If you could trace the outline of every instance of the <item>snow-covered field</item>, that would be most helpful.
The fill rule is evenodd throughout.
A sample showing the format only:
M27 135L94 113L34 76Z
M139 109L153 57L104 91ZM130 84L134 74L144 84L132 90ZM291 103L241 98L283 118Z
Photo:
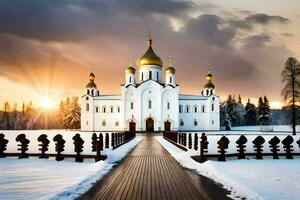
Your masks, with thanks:
M212 161L208 161L202 164L195 161L191 158L191 151L185 152L175 146L162 138L162 136L156 136L157 139L183 167L189 168L197 171L198 173L208 177L224 185L225 188L231 191L230 197L237 199L245 197L248 199L293 200L299 199L300 193L300 175L299 171L300 163L300 157L297 157L293 160L287 160L283 158L279 160L275 160L265 157L264 160L257 160L253 159L247 160L231 160L224 162Z
M137 136L136 138L116 149L117 150L106 149L105 154L109 157L104 161L94 162L94 160L90 161L86 160L82 163L76 163L72 160L66 160L58 162L52 159L47 160L34 158L25 159L9 158L0 158L0 199L10 200L29 199L74 199L89 189L92 184L109 172L114 165L123 158L139 143L142 138ZM53 134L57 134L56 130Z

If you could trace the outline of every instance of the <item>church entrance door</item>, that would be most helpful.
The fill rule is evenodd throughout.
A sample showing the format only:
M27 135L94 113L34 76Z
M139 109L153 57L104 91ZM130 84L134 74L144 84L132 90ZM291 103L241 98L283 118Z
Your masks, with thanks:
M170 131L171 129L171 123L168 121L167 120L164 124L164 130L166 131Z
M136 123L134 122L129 122L129 131L134 132L136 131Z
M154 130L154 120L152 118L148 118L146 121L146 131L149 132L153 132Z

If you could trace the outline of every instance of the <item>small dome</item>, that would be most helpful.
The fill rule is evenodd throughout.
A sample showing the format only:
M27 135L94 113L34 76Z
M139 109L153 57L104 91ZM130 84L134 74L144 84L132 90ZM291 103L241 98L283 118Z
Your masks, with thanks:
M207 81L211 81L213 77L211 73L209 71L207 75L206 74L206 79Z
M171 67L168 67L165 71L166 74L175 74L175 68Z
M131 67L129 67L124 71L127 73L131 74L135 74L135 70L136 72L135 68Z
M214 90L215 86L212 82L207 82L209 83L205 84L204 88L213 88Z
M137 66L142 67L140 66L147 65L156 65L162 67L163 65L163 63L160 57L156 54L152 48L152 41L151 37L149 37L148 42L148 46L149 46L147 51L146 51L144 55L137 60Z
M97 88L97 86L94 81L90 81L86 86L86 88Z
M89 80L92 81L95 79L95 76L93 72L92 71L89 75Z

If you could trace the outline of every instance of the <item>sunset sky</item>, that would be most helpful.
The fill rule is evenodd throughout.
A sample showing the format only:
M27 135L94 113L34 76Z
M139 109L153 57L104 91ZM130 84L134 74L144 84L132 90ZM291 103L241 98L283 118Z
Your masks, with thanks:
M217 92L224 100L228 94L241 94L244 103L249 97L255 102L259 96L268 95L273 107L279 107L282 100L280 93L283 86L281 82L281 72L284 63L288 57L293 56L300 60L300 0L274 0L270 1L254 0L207 0L203 1L153 0L73 0L0 0L0 103L6 100L20 103L31 99L36 105L44 97L48 96L56 101L71 95L81 95L88 81L87 77L91 70L96 74L96 82L101 94L115 94L120 93L120 86L124 81L124 69L128 67L131 60L134 64L137 58L145 52L146 48L147 30L152 29L153 46L155 50L167 66L168 55L172 57L172 63L176 70L177 83L181 86L180 93L200 94L205 82L205 74L209 69L213 74Z

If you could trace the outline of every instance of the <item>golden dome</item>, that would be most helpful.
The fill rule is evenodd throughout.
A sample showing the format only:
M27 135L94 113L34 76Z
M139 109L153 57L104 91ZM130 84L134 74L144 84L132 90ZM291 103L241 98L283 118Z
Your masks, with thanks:
M137 66L142 67L140 66L147 65L156 65L160 67L162 67L163 64L161 58L156 54L152 48L152 40L150 36L149 37L148 42L148 46L149 46L147 51L146 51L144 55L137 60Z
M212 82L213 76L209 71L207 75L206 76L206 80L209 82L205 84L204 87L205 88L215 88L215 86Z
M94 73L91 72L89 75L89 80L92 81L96 78L95 77Z
M175 74L175 69L172 67L168 67L165 71L166 74Z
M208 81L212 81L213 76L212 75L209 71L208 74L206 76L206 80Z
M135 68L131 67L129 67L124 71L127 73L131 74L135 74L135 70L136 72Z

